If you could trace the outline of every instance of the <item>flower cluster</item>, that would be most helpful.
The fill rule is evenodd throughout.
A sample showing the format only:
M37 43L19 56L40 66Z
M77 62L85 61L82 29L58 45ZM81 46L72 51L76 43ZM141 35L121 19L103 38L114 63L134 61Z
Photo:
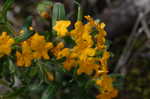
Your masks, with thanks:
M57 46L52 49L54 54L58 59L63 57L67 57L67 59L64 63L64 68L68 70L69 70L73 67L79 66L77 73L78 74L84 73L90 75L95 71L95 76L97 76L102 73L106 73L107 71L107 61L109 58L109 52L107 52L105 44L105 39L106 33L104 29L105 26L104 23L98 23L93 20L90 16L85 16L85 17L88 21L88 23L87 24L83 24L81 21L77 21L75 24L75 29L74 29L69 32L68 32L67 28L69 25L67 24L71 22L67 21L58 21L55 27L53 29L57 31L57 35L60 37L64 36L67 34L75 41L76 45L72 48L64 48L64 46L63 42L60 42ZM97 57L96 52L97 52L99 51L103 52L103 57ZM94 29L98 30L97 31L97 34L94 36L92 36L92 32L96 31ZM65 27L63 27L60 26L64 26Z
M26 40L21 42L22 43L16 44L22 49L20 49L15 52L16 60L16 65L19 67L28 67L32 65L32 61L35 59L43 59L51 61L50 56L50 55L56 57L56 60L58 60L65 57L65 61L61 63L66 71L70 71L74 68L78 68L76 74L78 75L85 74L89 76L95 81L96 81L97 86L99 87L100 93L101 94L97 95L97 99L110 99L117 96L118 91L113 87L113 80L112 78L108 76L108 71L107 62L110 58L110 54L107 50L106 41L105 37L106 39L107 32L103 29L105 28L105 24L100 22L95 21L94 19L89 16L85 16L87 23L85 24L80 21L75 22L74 29L71 29L73 30L68 29L71 24L72 23L68 20L63 20L57 21L55 27L54 25L53 30L55 30L57 34L57 38L60 39L54 44L52 42L46 41L44 36L37 33L30 37ZM9 55L11 52L11 48L14 43L14 39L9 36L4 31L0 37L0 57L4 56L5 55ZM68 47L62 39L67 36L69 37L75 42L75 46L71 47ZM54 79L53 75L49 72L47 72L47 76L49 80L54 80ZM33 29L31 26L30 28L31 32Z
M118 90L114 88L113 87L112 82L113 84L113 79L107 75L102 75L100 80L98 80L97 79L96 84L102 87L100 88L101 94L97 95L97 99L111 99L117 96L118 92Z
M11 52L11 47L14 43L14 39L12 38L8 35L7 36L7 32L3 32L1 36L0 37L0 57L4 56L5 55L9 55Z
M42 36L37 33L35 33L32 37L28 39L28 40L21 43L22 49L22 53L18 51L16 52L17 60L17 65L19 66L23 66L27 67L31 65L33 59L43 59L41 58L45 59L49 59L50 58L48 54L48 52L53 46L54 45L50 42L46 42L44 36Z
M61 42L56 46L52 49L54 54L57 58L58 59L64 57L66 57L66 61L63 64L65 69L69 71L74 67L78 67L77 72L78 76L79 75L83 73L89 75L89 76L94 74L93 80L94 79L96 79L97 84L100 88L100 92L101 92L97 97L97 99L110 99L117 96L118 91L114 88L113 89L112 81L113 83L112 78L107 75L108 71L107 64L107 62L110 56L110 54L107 50L106 42L105 38L107 33L106 32L104 29L105 25L104 23L99 23L95 21L89 16L85 16L85 18L89 21L85 24L84 25L81 21L77 21L75 24L74 29L69 32L68 32L67 28L68 28L70 23L72 23L67 20L68 21L58 21L53 29L58 32L57 33L58 37L70 36L75 42L77 44L72 48L65 48L63 42ZM99 52L102 52L103 54L101 56L96 54ZM95 35L92 34L96 31Z

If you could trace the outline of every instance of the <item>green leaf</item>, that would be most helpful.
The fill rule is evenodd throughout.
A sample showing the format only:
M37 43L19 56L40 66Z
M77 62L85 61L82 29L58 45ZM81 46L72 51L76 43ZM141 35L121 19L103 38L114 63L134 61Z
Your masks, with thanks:
M56 90L56 86L52 85L49 85L47 89L43 92L41 99L54 99Z
M9 83L6 81L2 79L0 79L0 85L3 85L9 87Z
M107 49L109 49L112 43L110 40L106 40L105 45L106 43Z
M53 5L53 2L49 1L42 1L38 4L37 8L37 12L38 10L39 14L42 14L44 12L51 12L48 10L52 10L50 9Z
M80 21L83 19L82 10L81 6L79 6L78 9L78 13L77 20Z
M52 26L54 26L55 25L57 20L62 20L66 19L65 9L63 4L59 3L55 3L53 7L52 18Z
M115 79L113 83L113 86L117 88L118 89L122 89L124 84L123 82L124 82L125 77L120 74L110 74L109 76Z
M35 77L33 76L37 75L38 71L38 67L36 66L33 67L32 66L29 72L30 77Z
M7 12L14 2L14 0L6 0L3 6L2 11L4 19L6 20L6 16Z
M69 36L66 36L63 38L65 43L66 43L66 47L69 48L73 48L76 44L74 40Z
M22 94L25 90L25 88L23 87L21 88L19 88L15 90L12 91L14 92L11 92L3 96L4 98L5 99L5 98L8 99L13 99L11 98L16 97L17 98L20 94L21 96L21 92Z
M7 22L5 22L3 23L2 21L3 21L3 19L0 19L0 28L1 28L0 33L2 33L2 32L7 32L8 34L13 35L14 32L14 29L12 28L12 25ZM1 23L2 22L2 23Z
M3 9L4 12L6 12L11 6L14 2L14 0L6 0L4 4L2 9Z
M96 55L94 56L99 57L101 58L103 54L103 51L96 51Z
M15 67L16 67L12 61L13 60L9 59L9 69L11 73L15 73L16 69Z
M6 0L3 5L1 9L0 10L0 28L3 28L3 31L13 34L11 33L15 31L14 30L11 25L7 20L7 12L11 7L14 2L14 0ZM1 30L0 32L2 32Z
M18 43L26 40L30 37L36 32L29 30L29 28L32 24L32 16L31 16L29 17L28 17L26 21L21 30L24 30L25 33L21 36L15 38L16 43Z
M31 16L27 17L27 18L22 28L22 29L27 30L28 30L28 27L32 25L32 16Z
M79 0L75 0L74 3L78 6L77 15L77 20L80 21L83 19L83 14L81 6L79 2Z
M93 80L88 80L86 84L85 85L85 89L88 90L90 90L88 89L92 87L95 86L95 81Z
M44 88L43 86L40 85L42 84L36 83L32 84L31 84L27 87L29 87L28 90L33 93L37 93L42 91Z
M62 58L56 61L59 63L63 63L66 59L66 57L62 57Z

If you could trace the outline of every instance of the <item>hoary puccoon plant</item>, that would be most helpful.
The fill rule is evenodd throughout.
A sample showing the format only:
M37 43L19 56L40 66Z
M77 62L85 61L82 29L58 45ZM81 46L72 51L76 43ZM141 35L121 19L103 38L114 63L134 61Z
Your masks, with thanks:
M66 17L64 8L63 4L54 2L45 1L39 4L37 8L41 17L50 22L49 31L40 33L36 31L32 25L32 18L33 17L29 16L20 30L19 34L16 34L6 16L7 12L11 7L14 1L12 0L6 0L1 9L0 18L0 25L4 28L0 28L2 32L0 34L0 98L3 99L110 99L115 98L118 94L118 89L114 87L115 78L111 77L110 74L109 69L107 65L108 61L112 55L108 50L108 41L106 38L107 33L105 30L105 24L98 20L94 20L91 16L87 15L82 18L81 9L79 5L78 10L76 22L72 22ZM51 12L44 9L49 8Z

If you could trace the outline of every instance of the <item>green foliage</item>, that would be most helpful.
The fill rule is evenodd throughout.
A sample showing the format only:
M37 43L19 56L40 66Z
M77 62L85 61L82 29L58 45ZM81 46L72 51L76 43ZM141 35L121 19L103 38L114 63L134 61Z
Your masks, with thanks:
M39 3L37 7L37 10L39 14L42 14L44 12L48 12L50 14L52 6L53 6L53 2L49 1L43 1Z
M0 7L0 28L4 29L5 31L10 33L10 35L13 31L14 33L14 31L11 25L7 20L7 11L10 10L11 7L14 2L14 0L6 0L2 7ZM1 30L0 32L2 32Z
M78 1L74 1L74 2L77 6L78 7L77 16L77 20L81 21L83 19L83 15L81 14L83 14L81 6L79 2Z
M65 20L66 19L66 15L64 5L60 3L54 3L53 7L52 20L52 26L54 26L55 25L57 20Z
M1 94L0 92L0 98L5 99L95 99L99 91L95 83L96 83L95 79L93 79L89 76L85 74L77 75L77 71L78 67L70 69L72 71L68 71L63 68L62 64L66 59L66 57L56 60L56 59L50 51L49 54L51 59L50 61L46 60L36 59L32 61L32 66L26 68L24 67L17 67L15 62L16 58L15 54L2 57L0 57L0 84L1 86L5 86L8 90L9 91L5 91ZM32 26L33 17L31 16L27 17L21 29L21 30L25 31L23 35L15 36L17 35L13 34L13 29L11 29L11 25L8 21L6 16L7 12L11 7L14 1L15 0L6 0L6 1L3 6L0 15L0 28L2 24L4 30L5 31L9 32L15 39L15 44L12 49L12 53L15 53L16 48L17 49L21 52L21 47L19 47L20 43L30 38L35 32L34 30L30 30L29 27ZM50 41L52 36L57 34L53 31L52 27L56 24L56 21L61 20L65 20L68 18L67 17L64 6L62 3L57 3L49 1L44 1L39 4L37 9L39 13L41 13L48 10L47 6L52 6L52 16L49 20L51 23L50 30L47 34L44 31L42 35L46 36L46 40ZM64 42L66 47L68 48L72 48L76 43L71 37L67 36L61 39L55 38L53 38L55 42L60 41ZM82 9L80 5L76 2L78 6L78 10L77 19L81 21L83 17L82 13ZM103 53L102 51L97 51L95 58L96 57L102 57ZM48 74L46 73L52 73L54 78L54 80L48 80ZM115 83L114 85L118 87L119 86L120 88L121 84ZM108 41L106 45L109 46L110 42ZM94 36L97 33L93 33ZM119 81L121 77L120 78L118 77ZM1 88L0 91L1 93Z
M29 30L29 27L33 26L32 25L32 18L33 17L29 16L26 21L22 27L21 31L22 29L24 31L23 35L20 36L15 38L17 44L18 43L26 40L30 37L36 32Z
M6 18L7 12L11 7L14 2L14 0L6 0L2 7L2 10L0 12L1 12L0 16L1 22L0 23L2 23L6 22L7 19Z

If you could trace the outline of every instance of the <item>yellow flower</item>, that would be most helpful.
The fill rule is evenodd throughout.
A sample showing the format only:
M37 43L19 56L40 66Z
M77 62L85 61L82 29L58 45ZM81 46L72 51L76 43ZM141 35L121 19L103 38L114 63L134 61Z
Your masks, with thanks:
M24 41L22 44L22 53L18 52L19 51L16 52L17 62L17 66L24 67L29 67L32 63L33 58L31 49L28 43L26 42L28 41Z
M50 42L46 42L45 38L43 37L45 36L40 36L40 35L36 33L36 34L32 36L30 40L31 44L31 46L30 44L31 48L34 52L33 53L33 57L36 59L42 59L40 58L49 59L50 58L48 54L48 52L53 46L54 45Z
M67 59L63 64L65 69L69 71L74 67L77 65L77 61L73 59L69 58L67 58Z
M43 12L39 15L42 15L40 16L47 19L51 17L50 16L49 13L45 11L46 12Z
M96 96L96 99L111 99L117 97L118 93L118 90L114 89L108 92L102 93Z
M93 77L93 79L102 78L98 80L96 80L96 83L99 87L100 85L100 94L95 98L100 99L111 99L117 96L118 91L114 88L112 84L113 82L112 78L107 75L108 70L107 63L110 56L110 54L107 50L106 48L107 46L105 45L106 41L105 36L106 38L107 33L104 29L106 24L102 23L95 22L94 19L89 16L85 16L88 22L85 24L84 25L81 21L77 21L74 26L75 28L69 32L68 31L67 29L71 22L62 20L61 21L57 21L55 26L53 28L57 33L58 36L61 37L68 35L74 40L76 45L72 48L64 48L64 43L62 43L62 42L56 45L51 51L56 57L58 59L63 58L61 57L66 57L66 59L63 63L64 68L69 71L74 67L78 67L77 71L77 75L79 75L83 73L85 74ZM100 51L104 52L101 58L96 56L96 51ZM96 29L98 33L92 35L93 32L95 32L95 28Z
M92 37L89 33L85 32L84 34L83 32L82 38L82 42L88 43L87 44L88 46L86 47L92 47L94 43L92 39ZM80 41L80 43L81 43L81 42Z
M97 26L97 28L99 31L104 30L104 29L106 25L102 22L103 23L99 23Z
M101 87L100 88L101 93L98 95L97 94L97 99L111 99L117 96L118 92L119 91L115 89L112 84L113 83L113 79L107 75L105 74L101 76L101 79L96 81L96 84Z
M53 28L57 33L58 36L62 37L66 36L66 35L68 32L67 28L68 28L71 23L70 21L60 20L62 21L57 21L55 26Z
M84 16L88 21L89 23L92 27L96 25L96 23L91 16L87 15L89 16Z
M30 31L33 31L34 29L31 25L29 28Z
M105 39L106 33L104 29L105 25L104 23L98 23L93 20L94 19L89 16L85 16L85 17L88 21L88 23L84 24L80 21L77 21L74 26L76 28L70 31L69 35L72 37L76 44L73 48L64 48L64 44L59 44L55 47L52 50L53 54L57 57L57 59L64 57L64 56L68 58L67 59L64 63L64 69L65 67L68 71L69 70L76 65L79 64L78 74L85 73L89 75L90 74L95 70L95 75L99 75L102 73L106 73L108 72L107 67L107 62L108 58L106 57L108 53L104 53L103 58L92 57L95 55L97 49L98 50L104 50L106 46L105 45ZM64 22L67 22L62 20L57 22L53 29L57 31L58 35L62 37L66 35L67 31L68 32L66 28L70 25L68 20L68 25ZM98 33L95 39L92 37L91 33L93 32L93 28L96 28L98 31ZM95 47L93 47L94 43L94 40L98 42L97 43ZM95 63L99 61L100 61L101 65L102 66L97 66L100 65ZM76 61L76 64L73 62Z
M83 51L83 50L87 48L91 48L93 44L93 41L91 40L85 41L87 40L79 40L78 42L77 40L76 46L74 46L72 50L75 52L79 53Z
M75 41L79 39L80 39L81 36L84 30L84 26L82 22L80 21L78 21L76 22L74 27L76 28L70 32L71 38L72 36Z
M50 72L46 72L48 80L53 81L54 79L54 75Z
M78 49L78 47L81 51L82 49L81 48L93 47L91 46L93 46L93 42L92 37L90 34L92 30L93 26L92 24L88 23L84 25L83 24L81 21L77 21L75 24L75 29L70 32L71 37L74 39L77 45L77 46L74 47L74 49Z
M61 42L59 43L54 47L51 49L51 52L57 57L59 52L64 48L64 44L65 43Z
M92 48L87 48L83 50L82 50L80 55L79 56L80 60L85 60L90 56L94 56L96 52L96 50Z
M69 55L69 48L64 48L64 49L59 52L58 51L57 59L59 59L63 57L68 57Z
M98 70L99 66L100 65L93 63L96 61L93 59L89 58L83 61L79 61L78 64L79 62L79 67L77 71L78 76L79 75L83 73L88 74L86 75L91 75L93 72Z
M105 25L104 23L99 23L96 28L97 28L97 29L99 32L96 37L97 43L97 49L100 50L104 50L106 48L105 43L106 39L105 41L105 37L107 33L104 29Z
M110 53L106 51L103 53L102 59L101 57L100 61L101 65L101 70L107 73L108 71L107 66L107 62L110 56Z
M0 57L1 57L5 55L9 55L11 52L11 47L14 43L14 41L11 37L7 35L7 32L3 32L1 36L0 37Z
M23 30L24 29L20 30L18 35L20 35L20 36L24 34L26 32Z
M112 86L113 79L107 75L105 74L103 75L102 75L101 79L96 81L97 85L100 85L98 86L102 87L103 90L112 90L113 88L113 84Z

